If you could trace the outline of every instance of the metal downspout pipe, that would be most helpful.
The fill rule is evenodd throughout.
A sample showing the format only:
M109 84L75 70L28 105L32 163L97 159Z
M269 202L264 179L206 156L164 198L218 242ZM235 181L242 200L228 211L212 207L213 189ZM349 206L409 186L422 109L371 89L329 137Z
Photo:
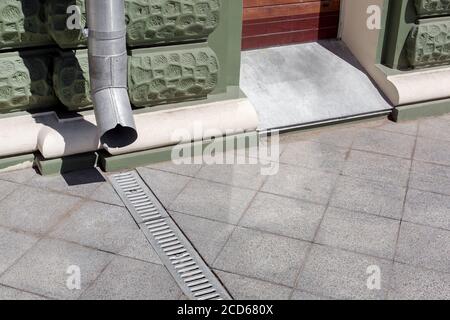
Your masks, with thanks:
M110 148L120 148L132 144L137 138L137 133L127 89L127 69L126 30L124 0L87 0L87 12L89 32L88 46L91 92L100 139L102 144Z

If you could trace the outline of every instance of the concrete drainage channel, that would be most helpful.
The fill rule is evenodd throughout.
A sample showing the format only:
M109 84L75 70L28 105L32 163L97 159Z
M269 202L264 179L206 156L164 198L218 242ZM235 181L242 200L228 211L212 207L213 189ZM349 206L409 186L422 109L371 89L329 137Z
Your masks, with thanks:
M110 177L111 183L157 253L164 264L187 297L193 300L232 300L231 296L212 272L201 257L181 231L153 193L135 171L117 174Z

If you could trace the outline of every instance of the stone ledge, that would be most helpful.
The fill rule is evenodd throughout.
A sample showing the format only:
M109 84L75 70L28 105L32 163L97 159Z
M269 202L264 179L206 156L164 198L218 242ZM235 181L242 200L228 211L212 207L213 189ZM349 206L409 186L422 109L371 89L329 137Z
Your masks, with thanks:
M235 134L251 131L256 131L258 124L258 118L256 112L250 102L245 98L212 102L179 108L143 113L136 113L135 117L139 137L136 142L125 148L107 150L110 154L117 155L145 150L210 138L211 136ZM2 128L0 157L5 157L36 152L39 151L46 160L97 151L102 149L97 133L95 118L93 114L81 115L63 119L58 117L54 112L32 115L25 115L0 119L0 128ZM189 141L185 141L181 138L177 141L173 141L173 135L176 130L182 130L188 134ZM199 133L198 127L202 129Z
M450 86L447 84L450 83L450 66L425 69L403 72L394 70L381 65L374 65L373 68L368 68L369 73L383 90L394 106L413 104L423 102L450 98Z

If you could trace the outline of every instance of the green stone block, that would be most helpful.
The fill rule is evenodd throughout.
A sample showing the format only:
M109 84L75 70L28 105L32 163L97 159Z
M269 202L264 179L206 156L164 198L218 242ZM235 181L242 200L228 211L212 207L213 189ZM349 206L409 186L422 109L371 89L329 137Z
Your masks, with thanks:
M128 58L128 87L131 103L137 107L144 107L173 102L180 102L205 98L215 89L218 81L219 65L217 55L205 44L188 44L190 45L133 50ZM91 107L89 71L87 49L63 52L55 58L53 80L55 91L58 98L69 110L76 111Z
M41 154L37 154L34 162L37 169L40 174L44 176L47 176L63 174L81 170L91 169L97 167L98 161L98 156L97 152L88 153L80 154L53 159L45 159Z
M46 26L44 20L43 7L42 0L0 0L0 49L8 49L21 47L40 46L51 44L51 39L47 33Z
M219 65L217 57L213 50L206 45L187 45L183 46L164 47L156 49L145 49L132 51L132 55L129 59L129 70L128 75L129 93L132 104L139 107L148 106L172 102L177 102L202 98L214 90L217 84L218 80Z
M450 18L444 19L431 19L421 20L418 25L414 26L409 36L406 44L408 60L411 66L415 68L428 67L450 64Z
M73 48L87 46L87 38L83 35L83 31L86 27L86 11L85 0L47 0L45 3L45 11L47 18L47 25L49 33L56 43L62 48ZM67 26L67 21L70 15L67 13L67 9L74 5L78 6L82 14L80 21L80 28L78 29L69 30Z
M220 0L126 0L126 18L128 27L127 32L128 45L132 46L181 41L186 40L205 39L215 30L219 23L220 7Z
M450 1L448 0L415 0L415 5L418 16L421 17L440 15L450 15Z
M56 94L60 101L71 111L76 111L87 108L92 107L92 101L90 97L89 67L87 50L80 50L76 51L72 51L62 52L55 58L54 63L53 83Z
M127 28L127 43L130 47L206 39L218 27L220 12L220 0L125 0L125 9ZM86 46L87 42L83 34L83 30L86 26L86 13L85 6L86 0L47 0L45 6L49 32L55 41L63 48L74 48ZM82 13L81 29L68 30L66 23L71 14L67 14L67 8L71 5L78 5Z
M49 68L52 64L51 52L42 52L36 51L28 54L16 52L0 54L0 68L2 76L0 79L0 113L16 111L32 110L40 108L49 108L57 105L58 102L54 94Z

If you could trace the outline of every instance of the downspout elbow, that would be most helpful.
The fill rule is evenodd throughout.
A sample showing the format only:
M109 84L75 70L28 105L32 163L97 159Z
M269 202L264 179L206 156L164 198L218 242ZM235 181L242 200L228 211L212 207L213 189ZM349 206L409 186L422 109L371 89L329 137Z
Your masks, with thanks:
M127 69L126 30L124 0L87 0L87 9L89 32L88 48L91 85L91 94L101 143L107 148L119 148L128 146L137 140L137 132L127 89Z

